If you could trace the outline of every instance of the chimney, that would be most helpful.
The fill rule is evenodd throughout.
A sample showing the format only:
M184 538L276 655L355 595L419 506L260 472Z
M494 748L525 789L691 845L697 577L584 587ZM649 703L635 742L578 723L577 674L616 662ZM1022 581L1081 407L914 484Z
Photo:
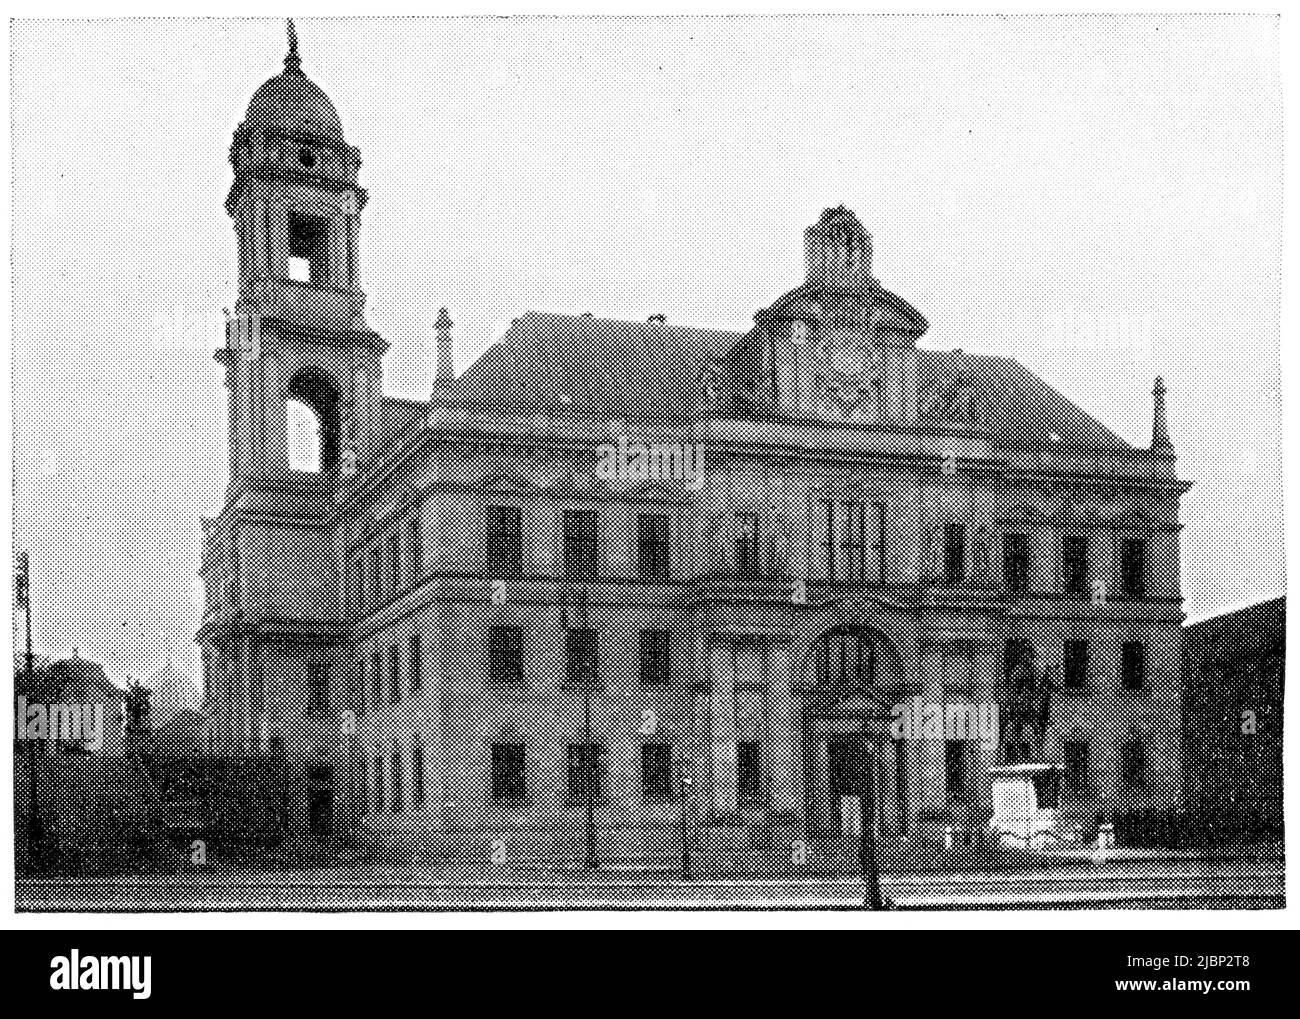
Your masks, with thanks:
M440 382L455 379L455 371L451 331L453 324L446 307L442 307L435 323L436 335L436 380Z

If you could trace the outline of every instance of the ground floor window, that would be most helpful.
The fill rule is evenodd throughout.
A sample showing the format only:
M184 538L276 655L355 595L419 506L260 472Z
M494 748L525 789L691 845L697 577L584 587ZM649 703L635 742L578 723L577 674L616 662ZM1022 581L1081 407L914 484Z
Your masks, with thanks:
M971 748L969 742L964 740L947 740L945 744L945 758L947 789L948 796L955 802L961 803L968 802L971 797L971 787L970 762Z
M1083 741L1067 741L1064 745L1064 776L1066 790L1075 797L1086 795L1088 788L1088 744Z
M761 767L760 748L758 742L739 742L737 746L737 790L739 803L746 805L757 805L761 799Z
M599 798L602 792L601 771L601 762L605 749L599 744L569 744L567 760L568 793L569 799L575 801L586 801L589 795Z
M417 807L423 805L425 799L424 776L424 753L421 741L417 737L413 743L411 760L412 766L412 805Z
M404 808L404 800L402 755L399 749L395 749L392 754L393 790L393 799L392 808L394 813L401 813Z
M512 743L492 745L492 792L494 799L510 801L524 800L526 794L525 777L525 748L523 744Z
M384 809L385 798L384 781L384 756L376 754L373 760L373 783L375 812L380 814Z
M649 801L664 801L672 798L671 759L671 745L655 743L642 745L642 790L643 798Z

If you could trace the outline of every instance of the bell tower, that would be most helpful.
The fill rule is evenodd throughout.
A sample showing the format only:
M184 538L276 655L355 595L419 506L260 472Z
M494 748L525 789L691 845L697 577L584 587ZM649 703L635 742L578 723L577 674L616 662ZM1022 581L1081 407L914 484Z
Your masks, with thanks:
M225 347L216 357L226 367L229 396L229 494L232 499L263 481L281 481L296 474L289 457L288 408L291 401L306 406L317 419L320 474L328 479L371 456L376 410L381 400L383 340L366 325L359 279L359 220L368 195L358 184L359 150L347 143L337 110L323 91L303 72L294 23L288 22L288 48L281 73L267 80L255 93L231 143L229 157L235 175L225 204L237 237L238 296Z

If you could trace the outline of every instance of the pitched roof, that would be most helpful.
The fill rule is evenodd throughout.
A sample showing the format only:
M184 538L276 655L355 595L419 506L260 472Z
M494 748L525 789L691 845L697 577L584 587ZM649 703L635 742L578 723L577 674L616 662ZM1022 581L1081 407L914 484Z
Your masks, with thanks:
M678 326L666 323L625 321L531 312L516 320L501 339L486 350L447 391L450 402L516 411L543 411L565 405L593 415L628 419L685 418L691 415L705 367L743 337L742 333Z
M748 355L755 334L578 316L530 312L521 317L456 380L440 384L434 399L443 404L491 408L509 413L544 411L566 406L585 414L630 419L688 419L696 407L705 368L725 358L732 377L752 372L758 361ZM992 433L1006 442L1041 444L1053 442L1091 448L1132 449L1130 445L1020 363L1005 357L918 348L920 395L939 384L966 379L987 409Z

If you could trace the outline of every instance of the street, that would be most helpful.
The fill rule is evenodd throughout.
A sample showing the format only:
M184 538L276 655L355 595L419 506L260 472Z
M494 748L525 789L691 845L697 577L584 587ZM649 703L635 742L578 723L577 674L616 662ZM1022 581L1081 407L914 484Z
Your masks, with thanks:
M858 876L711 879L683 882L678 872L633 868L588 874L558 866L477 867L471 874L463 868L370 866L300 871L174 875L130 878L22 879L17 882L16 907L19 911L358 910L697 909L860 909L864 887ZM1280 860L1179 859L1175 860L1132 860L1004 873L883 874L883 894L899 909L1058 908L1282 908L1284 904L1284 863Z

